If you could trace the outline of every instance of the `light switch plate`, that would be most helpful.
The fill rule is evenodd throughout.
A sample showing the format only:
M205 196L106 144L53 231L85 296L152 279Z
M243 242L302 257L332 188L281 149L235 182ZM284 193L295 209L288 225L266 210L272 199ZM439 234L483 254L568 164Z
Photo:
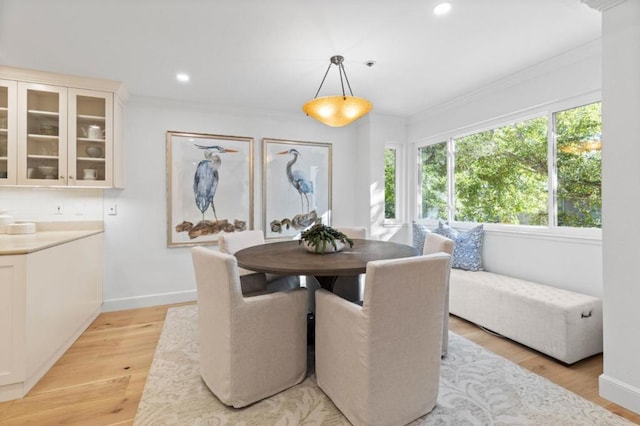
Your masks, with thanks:
M107 210L108 215L117 215L117 204L114 203L110 205Z

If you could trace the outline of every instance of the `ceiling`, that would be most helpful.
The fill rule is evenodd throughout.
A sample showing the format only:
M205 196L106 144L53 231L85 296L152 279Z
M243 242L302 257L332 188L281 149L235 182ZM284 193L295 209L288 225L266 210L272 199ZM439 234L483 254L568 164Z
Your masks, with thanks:
M578 0L449 0L453 7L448 15L436 16L431 12L439 0L57 0L0 0L0 64L124 81L131 95L151 96L227 107L301 114L301 105L314 96L332 56L338 54L345 56L345 66L354 94L371 100L376 113L404 117L410 116L543 61L600 38L601 15ZM336 94L339 90L338 73L334 66L320 95ZM192 80L186 84L176 82L175 74L181 71L190 74ZM372 68L363 64L369 60L377 61Z

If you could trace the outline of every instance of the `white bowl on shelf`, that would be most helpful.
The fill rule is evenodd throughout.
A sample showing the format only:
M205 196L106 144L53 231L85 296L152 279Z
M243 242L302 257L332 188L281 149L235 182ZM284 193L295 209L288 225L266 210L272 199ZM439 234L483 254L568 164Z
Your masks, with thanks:
M47 179L54 179L56 174L57 174L57 170L56 167L50 166L38 166L38 171Z
M87 146L85 151L88 156L94 158L98 158L102 156L102 152L103 152L102 148L97 146Z

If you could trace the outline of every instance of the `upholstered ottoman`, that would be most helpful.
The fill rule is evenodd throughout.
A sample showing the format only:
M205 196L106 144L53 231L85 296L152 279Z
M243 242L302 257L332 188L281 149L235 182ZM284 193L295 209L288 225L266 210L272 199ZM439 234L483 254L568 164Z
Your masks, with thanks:
M475 272L453 269L450 276L450 313L463 318L564 362L570 364L595 354L602 352L603 339L602 332L602 302L598 298L532 282L483 271Z

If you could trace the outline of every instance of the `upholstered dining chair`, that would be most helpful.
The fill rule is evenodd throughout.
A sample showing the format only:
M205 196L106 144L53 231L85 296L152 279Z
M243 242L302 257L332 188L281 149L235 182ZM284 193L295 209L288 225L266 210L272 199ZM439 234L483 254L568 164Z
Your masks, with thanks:
M393 425L406 424L431 411L436 403L439 384L445 288L450 266L450 254L438 253L425 256L387 260L372 261L367 264L363 305L353 304L323 289L316 291L315 367L318 385L350 422L356 425Z
M300 280L298 276L286 276L280 275L259 273L241 268L239 268L241 280L242 291L245 296L251 296L276 291L284 291L295 288L300 287ZM248 230L246 231L220 234L218 238L219 248L221 252L234 255L237 251L245 248L258 245L265 243L263 232L259 230Z
M334 285L334 293L352 302L357 303L361 302L361 297L362 279L361 275L356 275L352 276L339 276ZM336 226L333 228L343 233L348 237L354 239L366 239L367 235L367 229L363 227ZM315 278L311 276L306 276L306 285L309 290L309 301L310 311L314 313L315 302L314 291L321 287Z
M431 232L430 232L425 235L425 239L423 251L424 255L441 252L443 252L453 256L453 252L455 245L454 241L441 235ZM448 340L449 306L449 276L447 276L446 284L444 312L442 350L442 356L445 356L448 350Z
M307 290L302 288L244 298L242 294L236 257L201 247L193 247L192 252L197 288L199 351L201 376L208 387L224 404L239 408L280 392L302 381L306 375Z

